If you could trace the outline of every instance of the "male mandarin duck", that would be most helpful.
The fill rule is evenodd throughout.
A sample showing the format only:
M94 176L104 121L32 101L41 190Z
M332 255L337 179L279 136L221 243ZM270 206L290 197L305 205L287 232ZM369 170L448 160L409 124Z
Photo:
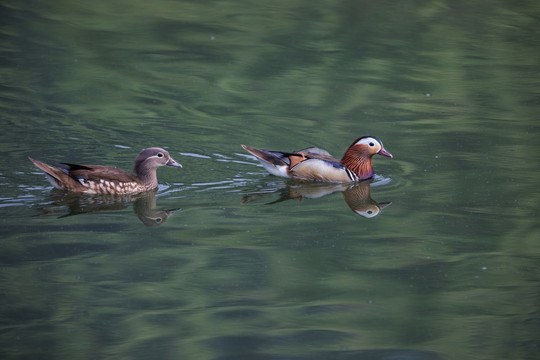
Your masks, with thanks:
M91 194L130 194L139 193L151 190L157 187L158 183L156 173L157 168L165 165L177 167L183 167L171 157L167 151L161 148L154 147L143 149L138 155L134 164L134 171L136 176L117 168L109 166L91 165L80 165L65 163L53 166L44 163L29 157L29 158L35 165L46 173L47 178L52 185L58 189Z
M261 150L242 145L244 149L256 157L269 173L278 176L302 180L343 183L355 182L368 179L373 176L372 157L377 154L393 158L391 154L385 150L381 141L373 136L364 136L355 140L345 153L341 161L333 157L325 150L313 147L294 152L286 152Z

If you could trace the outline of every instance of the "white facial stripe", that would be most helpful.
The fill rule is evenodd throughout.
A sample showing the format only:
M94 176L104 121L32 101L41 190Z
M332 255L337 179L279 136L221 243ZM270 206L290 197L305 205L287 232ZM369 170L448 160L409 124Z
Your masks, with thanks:
M376 152L379 152L382 147L383 147L381 143L376 139L372 137L366 137L359 140L359 141L354 144L357 145L363 145L376 149Z

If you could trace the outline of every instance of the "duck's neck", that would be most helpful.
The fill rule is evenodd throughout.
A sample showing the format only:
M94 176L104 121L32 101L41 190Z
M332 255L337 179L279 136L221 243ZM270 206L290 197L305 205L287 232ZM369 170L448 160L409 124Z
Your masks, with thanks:
M371 178L373 175L372 159L370 155L355 151L347 151L344 155L340 163L356 174L359 180L363 180Z
M140 169L135 169L135 172L137 176L141 181L147 189L152 189L158 186L158 182L156 172L156 168L147 169L145 168L138 168Z

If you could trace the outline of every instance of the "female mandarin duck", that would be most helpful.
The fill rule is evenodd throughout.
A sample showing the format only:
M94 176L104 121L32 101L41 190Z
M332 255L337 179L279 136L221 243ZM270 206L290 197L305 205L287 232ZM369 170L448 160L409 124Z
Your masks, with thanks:
M373 177L372 156L377 154L393 158L391 154L385 150L381 141L373 136L364 136L355 140L345 153L340 162L325 150L313 147L294 152L285 152L261 150L242 145L245 150L252 154L260 161L267 171L273 175L303 180L343 183L361 181Z
M165 165L177 167L183 167L171 157L167 151L161 148L154 147L143 149L138 155L134 164L134 168L135 176L123 170L114 167L95 165L80 165L64 163L55 166L51 166L29 157L29 158L35 165L46 173L47 178L52 185L58 189L93 194L131 194L143 192L151 190L157 187L158 183L156 173L157 168Z

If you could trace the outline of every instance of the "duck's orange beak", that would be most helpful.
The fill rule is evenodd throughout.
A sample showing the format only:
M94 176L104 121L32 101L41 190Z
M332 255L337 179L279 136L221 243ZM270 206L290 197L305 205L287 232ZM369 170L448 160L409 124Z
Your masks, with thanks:
M378 153L380 155L386 156L392 158L393 158L393 155L387 151L383 148L382 147Z

